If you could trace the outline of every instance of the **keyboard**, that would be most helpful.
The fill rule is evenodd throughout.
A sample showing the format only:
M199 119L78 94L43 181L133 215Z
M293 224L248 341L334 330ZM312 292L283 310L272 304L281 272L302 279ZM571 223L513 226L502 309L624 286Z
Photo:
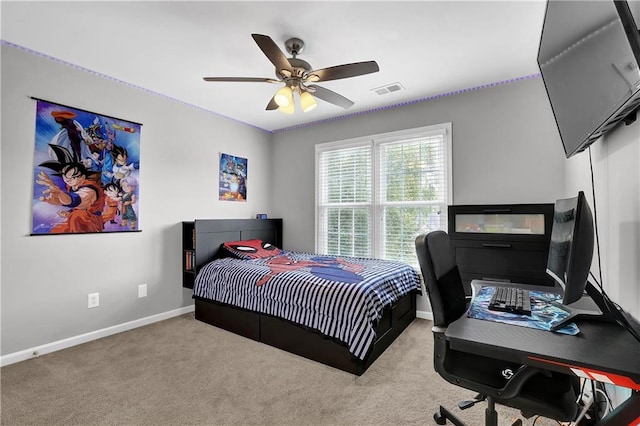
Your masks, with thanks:
M488 308L490 310L506 312L523 315L531 315L531 301L529 291L521 288L509 287L495 287L495 290L491 298Z

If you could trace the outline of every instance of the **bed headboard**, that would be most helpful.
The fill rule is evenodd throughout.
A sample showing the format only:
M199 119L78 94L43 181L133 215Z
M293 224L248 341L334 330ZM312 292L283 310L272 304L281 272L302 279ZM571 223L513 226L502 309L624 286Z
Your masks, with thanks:
M259 239L269 242L278 247L282 248L282 219L195 219L195 226L196 241L195 254L195 260L196 272L204 265L215 258L222 243L229 241L235 241L253 239Z

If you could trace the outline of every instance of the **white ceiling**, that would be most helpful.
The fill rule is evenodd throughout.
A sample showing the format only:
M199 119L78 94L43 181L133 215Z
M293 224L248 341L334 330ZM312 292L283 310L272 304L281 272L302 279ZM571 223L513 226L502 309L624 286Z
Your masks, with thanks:
M228 2L206 1L59 2L1 1L2 40L220 115L270 131L274 131L405 103L539 73L536 58L546 1L513 1L330 1L312 2L238 1ZM305 114L297 108L293 116L264 109L280 84L203 82L203 76L274 77L274 67L251 38L252 33L269 35L284 52L284 41L291 37L302 38L307 45L300 56L316 69L353 62L376 60L381 70L377 73L319 84L354 101L355 105L346 110L318 99L318 108ZM399 82L405 90L379 96L372 89Z

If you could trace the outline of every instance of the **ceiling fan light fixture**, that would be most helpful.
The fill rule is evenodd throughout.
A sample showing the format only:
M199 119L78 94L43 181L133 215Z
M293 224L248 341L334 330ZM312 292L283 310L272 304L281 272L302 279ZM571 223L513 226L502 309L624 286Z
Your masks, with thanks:
M313 110L317 105L317 103L313 96L309 93L308 92L304 92L300 94L300 104L303 111L306 112Z
M306 76L305 80L309 82L316 82L320 81L320 77L316 74L311 73Z
M278 106L282 108L291 106L293 109L293 94L292 89L288 86L284 86L275 93L274 99Z

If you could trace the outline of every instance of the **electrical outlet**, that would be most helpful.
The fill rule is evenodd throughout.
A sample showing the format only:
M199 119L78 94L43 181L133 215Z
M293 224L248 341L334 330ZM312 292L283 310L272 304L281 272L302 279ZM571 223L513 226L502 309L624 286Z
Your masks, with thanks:
M99 306L99 293L92 293L88 294L88 308L94 308Z
M148 297L147 296L147 284L142 284L138 286L138 298Z

